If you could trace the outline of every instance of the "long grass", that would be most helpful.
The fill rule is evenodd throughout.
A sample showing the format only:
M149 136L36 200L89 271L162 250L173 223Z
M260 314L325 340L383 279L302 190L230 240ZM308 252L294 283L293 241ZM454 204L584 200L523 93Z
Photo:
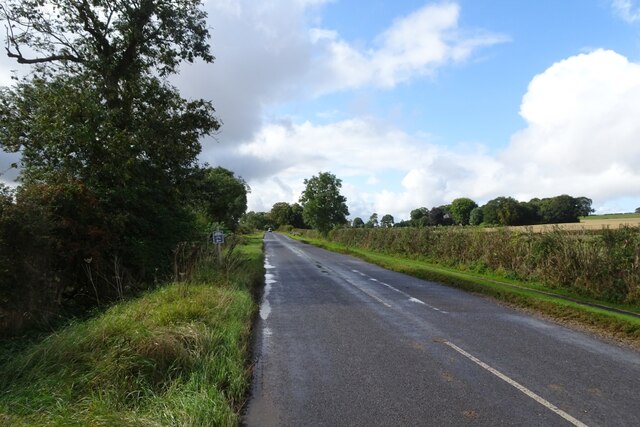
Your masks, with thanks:
M343 229L331 231L328 240L353 248L359 248L387 254L392 254L480 273L493 273L505 278L540 283L549 288L568 291L574 294L607 302L640 306L640 227L625 227L618 229L585 230L571 231L556 227L544 233L522 230L499 229L492 232L485 232L482 228L446 227L442 228L398 229ZM300 231L312 236L309 232Z
M0 362L0 425L35 426L49 425L70 426L186 426L237 425L239 412L247 395L250 378L248 366L249 343L251 323L257 308L251 289L261 281L263 269L260 238L254 237L236 250L237 258L231 267L209 256L203 259L194 280L163 286L136 299L116 305L88 320L75 322L52 334L28 341L14 340L2 343Z

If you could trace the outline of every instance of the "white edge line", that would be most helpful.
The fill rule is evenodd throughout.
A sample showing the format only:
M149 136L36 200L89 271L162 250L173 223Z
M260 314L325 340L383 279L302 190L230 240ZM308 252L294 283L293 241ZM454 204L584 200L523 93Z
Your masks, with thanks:
M560 416L575 426L580 427L586 427L588 426L546 400L512 379L493 368L459 347L447 341L444 341L445 344L483 368L517 389L526 395L547 408Z

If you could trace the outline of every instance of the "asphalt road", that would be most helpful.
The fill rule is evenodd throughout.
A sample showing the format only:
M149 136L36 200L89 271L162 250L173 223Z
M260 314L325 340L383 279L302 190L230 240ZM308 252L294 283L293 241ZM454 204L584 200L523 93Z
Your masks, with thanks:
M249 426L439 426L443 425L524 426L640 426L640 353L605 342L591 336L503 307L488 299L386 270L351 257L332 253L294 241L277 233L267 233L265 240L266 285L254 342L255 365L252 392L242 421Z

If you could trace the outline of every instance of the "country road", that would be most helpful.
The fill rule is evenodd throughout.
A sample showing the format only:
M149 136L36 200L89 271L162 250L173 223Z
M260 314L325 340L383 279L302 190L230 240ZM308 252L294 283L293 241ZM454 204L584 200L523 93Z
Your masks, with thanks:
M254 353L255 362L252 393L242 422L248 426L449 426L470 425L493 426L640 426L640 353L605 342L593 337L502 306L486 298L386 270L351 257L333 253L297 242L276 233L267 233L265 237L266 287L255 332Z

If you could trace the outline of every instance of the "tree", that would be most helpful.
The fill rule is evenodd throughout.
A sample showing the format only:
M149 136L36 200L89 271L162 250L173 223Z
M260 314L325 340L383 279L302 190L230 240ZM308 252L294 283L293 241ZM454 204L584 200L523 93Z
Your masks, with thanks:
M369 219L365 225L366 228L374 228L378 226L379 224L378 218L378 214L374 212L375 213L372 213Z
M483 220L483 209L480 207L475 207L470 213L469 221L470 225L472 225L476 226L482 224Z
M16 208L31 212L30 219L39 233L24 232L41 251L42 259L49 259L33 288L25 289L24 293L41 291L65 282L73 294L83 294L74 285L88 279L83 272L67 270L67 265L79 269L83 259L91 259L91 270L100 272L98 289L120 274L132 284L148 281L169 269L169 260L177 242L193 238L196 222L191 208L197 201L200 172L196 166L201 137L216 131L220 126L210 102L205 100L186 100L166 79L184 61L203 60L211 63L205 17L198 0L142 0L133 2L121 0L7 0L0 9L0 19L6 20L7 36L6 53L20 63L33 65L31 74L9 87L0 89L0 147L7 151L21 153L21 185L16 196ZM99 239L99 244L89 245L92 239Z
M352 222L352 227L355 228L364 228L365 226L365 224L361 217L355 217Z
M394 226L394 218L392 215L388 214L387 214L383 216L380 222L380 224L382 227L389 228Z
M342 185L342 181L332 174L328 172L321 172L316 176L304 180L305 188L300 198L300 202L303 208L303 216L305 223L325 234L335 226L347 223L346 217L349 213L346 203L346 198L340 194L340 189Z
M477 203L472 200L468 198L458 198L452 201L450 208L452 218L455 224L467 225L469 224L470 214L472 210L478 207Z
M414 227L423 227L428 225L429 219L429 211L426 207L422 207L412 210L410 213L411 222Z
M482 208L484 218L484 222L488 224L509 226L518 225L522 225L528 216L528 212L523 205L512 197L499 197L489 201Z
M291 206L291 220L290 224L295 228L303 229L308 228L304 221L303 216L303 209L301 205L297 203L293 203Z
M129 111L130 91L140 78L147 77L154 70L162 77L175 73L181 61L193 62L198 57L209 63L214 59L209 50L206 13L199 9L201 0L143 0L136 2L121 0L96 0L88 1L66 0L8 0L0 10L0 17L7 21L8 32L6 49L8 56L23 64L56 66L73 74L83 74L93 76L92 80L100 82L99 87L110 109L118 109L124 113Z
M590 209L590 202L576 199L568 195L561 195L551 198L547 198L540 200L538 210L540 216L543 223L551 224L556 223L562 223L579 222L579 216L586 211ZM585 203L588 203L589 208L586 208Z
M428 220L428 224L432 226L443 225L452 225L453 221L450 214L448 205L443 205L438 207L433 207L429 212Z
M240 219L247 209L247 194L249 191L249 187L243 179L235 176L233 172L227 169L220 167L213 168L209 167L199 168L196 174L196 179L195 188L196 193L193 197L193 202L196 208L204 211L208 224L215 223L223 224L227 229L235 230L239 223Z
M635 213L638 214L640 214L640 207L639 207L635 209Z
M20 63L34 65L33 73L12 87L0 90L0 144L6 151L21 152L21 181L23 186L47 184L66 187L78 181L92 193L105 213L103 225L112 236L112 252L129 261L140 272L153 272L156 264L167 265L164 259L177 241L188 238L189 213L187 209L190 183L201 147L199 138L220 128L210 102L202 100L187 101L163 78L176 71L182 60L191 61L198 57L210 62L213 58L209 51L205 14L198 9L199 2L194 0L143 0L139 2L97 0L93 1L55 0L8 0L0 11L0 16L7 21L8 34L6 51Z
M583 216L585 217L596 211L592 207L592 203L593 203L591 199L583 196L579 197L576 198L576 199L578 206L578 216Z
M241 217L240 222L240 226L245 227L249 230L266 230L268 226L269 220L267 213L263 212L257 212L251 211L246 213Z
M276 228L285 225L290 225L292 221L293 214L291 206L285 202L276 202L272 207L270 213L270 217L273 224Z

